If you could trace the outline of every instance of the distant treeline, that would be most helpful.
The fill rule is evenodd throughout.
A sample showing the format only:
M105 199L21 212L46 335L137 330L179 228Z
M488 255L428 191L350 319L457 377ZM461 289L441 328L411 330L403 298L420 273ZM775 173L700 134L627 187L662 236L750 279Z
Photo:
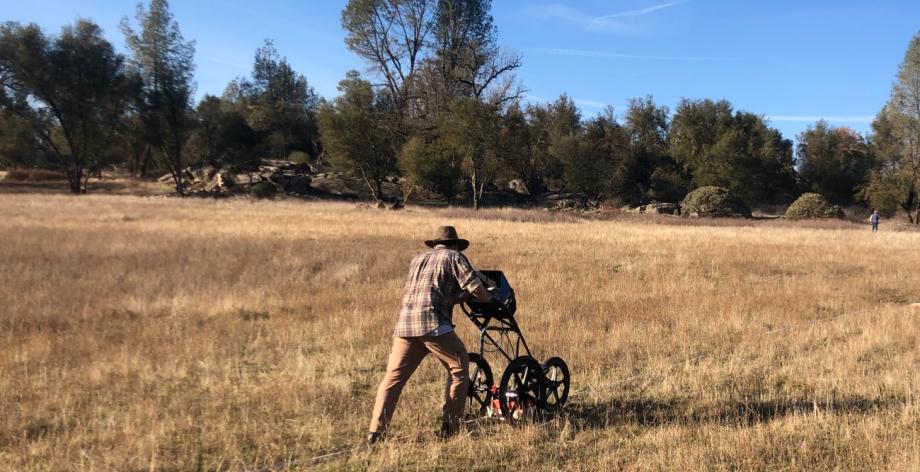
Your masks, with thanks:
M758 114L737 110L726 100L683 100L672 110L648 97L632 99L621 116L609 108L595 117L585 117L565 94L551 103L528 104L516 73L522 57L499 47L489 0L349 0L341 17L347 47L366 62L373 82L353 70L346 73L335 99L319 98L304 76L295 71L269 40L256 51L251 76L230 82L221 97L207 95L194 105L194 43L183 37L166 0L153 0L138 7L134 22L124 19L121 26L130 55L119 55L91 20L79 20L52 36L33 24L5 23L0 29L0 166L62 169L75 193L84 191L87 178L115 165L141 177L169 171L179 195L186 191L183 168L206 165L243 171L258 165L262 158L277 158L330 166L364 179L376 199L385 199L383 182L401 175L403 198L420 188L454 202L465 201L477 208L485 191L514 182L534 195L549 191L571 191L593 200L614 200L624 204L680 201L689 191L705 185L728 188L752 206L787 203L803 192L817 192L838 205L866 204L890 215L902 209L916 222L920 210L920 34L912 40L890 95L867 135L819 121L797 137L796 146Z

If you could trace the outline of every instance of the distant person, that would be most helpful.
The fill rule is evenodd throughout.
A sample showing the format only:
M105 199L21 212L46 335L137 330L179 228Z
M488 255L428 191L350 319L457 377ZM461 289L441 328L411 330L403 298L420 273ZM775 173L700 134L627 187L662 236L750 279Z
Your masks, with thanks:
M869 220L871 224L872 232L877 232L880 216L877 210L873 210L873 212L869 218Z
M418 255L412 260L403 293L402 307L393 335L393 344L384 378L379 385L366 442L372 444L380 440L388 427L405 384L424 358L431 352L446 369L448 374L440 437L447 437L458 433L464 410L468 387L468 355L463 343L453 330L452 319L453 306L472 296L483 302L490 300L488 288L462 252L468 247L469 241L458 238L454 226L439 227L435 238L424 243L433 250Z

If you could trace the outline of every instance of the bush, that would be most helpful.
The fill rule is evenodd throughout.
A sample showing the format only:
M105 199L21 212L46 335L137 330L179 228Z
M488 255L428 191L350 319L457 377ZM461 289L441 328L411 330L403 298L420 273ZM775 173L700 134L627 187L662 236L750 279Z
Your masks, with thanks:
M829 204L825 198L821 195L816 193L805 193L792 203L786 211L785 218L794 219L835 218L841 219L844 218L844 213L839 207Z
M67 180L67 176L60 172L42 169L14 169L7 172L7 173L3 180L14 182L29 182L52 181L62 181Z
M696 214L701 217L751 217L751 210L740 197L721 187L708 186L699 188L686 195L681 205L681 214L686 215Z
M276 183L269 181L264 181L252 185L250 188L250 195L255 198L262 199L271 199L281 193L281 188Z

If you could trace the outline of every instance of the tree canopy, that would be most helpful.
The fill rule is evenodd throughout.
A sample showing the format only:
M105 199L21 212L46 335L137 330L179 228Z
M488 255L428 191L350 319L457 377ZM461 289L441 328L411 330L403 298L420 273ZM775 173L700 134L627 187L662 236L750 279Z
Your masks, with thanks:
M590 117L566 93L549 102L528 97L516 74L523 62L521 55L502 46L491 0L347 0L340 16L346 47L365 62L366 72L347 71L335 97L320 98L303 71L297 71L269 38L254 51L251 74L231 81L220 96L205 95L195 102L195 42L184 38L166 0L148 0L121 24L127 53L123 57L92 21L80 19L53 35L34 25L7 23L0 26L0 167L46 167L66 174L73 192L83 192L88 178L107 166L123 166L139 177L168 171L178 194L186 193L190 165L255 173L266 159L288 160L345 173L364 182L375 200L384 201L400 190L404 198L420 190L454 204L481 205L507 197L500 192L512 188L521 202L537 202L548 192L573 195L585 201L622 205L683 201L695 188L714 187L749 207L790 203L803 193L818 193L834 205L870 205L889 215L906 210L911 221L920 222L920 33L910 41L887 101L866 134L818 121L797 136L795 146L760 114L735 108L727 99L682 99L673 107L656 102L652 95L630 99L621 111L609 107Z

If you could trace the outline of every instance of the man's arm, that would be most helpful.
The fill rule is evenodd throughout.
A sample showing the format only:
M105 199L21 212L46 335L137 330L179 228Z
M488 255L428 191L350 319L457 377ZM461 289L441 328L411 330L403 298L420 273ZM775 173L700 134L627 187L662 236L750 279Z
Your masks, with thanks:
M490 290L493 283L472 267L468 260L464 255L460 254L456 259L454 269L458 282L464 291L464 297L457 303L461 303L472 298L480 302L488 302L492 300Z

